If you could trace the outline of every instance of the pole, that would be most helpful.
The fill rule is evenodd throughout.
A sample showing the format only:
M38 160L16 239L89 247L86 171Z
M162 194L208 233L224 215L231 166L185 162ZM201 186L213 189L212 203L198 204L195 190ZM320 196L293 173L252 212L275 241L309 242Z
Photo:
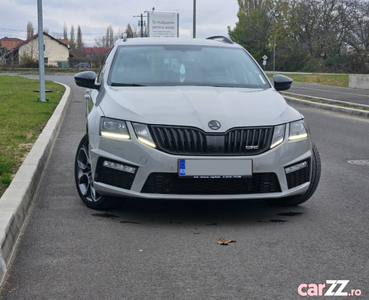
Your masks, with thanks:
M193 38L196 38L196 0L194 0L193 3Z
M141 39L143 36L143 14L141 13L140 17L141 15Z
M273 74L275 74L275 70L276 58L276 40L274 36L273 47Z
M44 57L44 48L43 29L43 25L42 4L42 0L37 0L38 10L38 48L39 56L38 54L39 62L39 101L43 102L47 102L46 98L45 97L45 78Z

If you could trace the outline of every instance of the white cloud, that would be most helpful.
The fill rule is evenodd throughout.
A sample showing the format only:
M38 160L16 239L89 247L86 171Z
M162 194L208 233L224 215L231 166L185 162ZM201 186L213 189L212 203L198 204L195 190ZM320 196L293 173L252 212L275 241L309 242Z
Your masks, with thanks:
M80 24L85 43L89 44L93 44L96 38L104 36L108 25L112 25L116 34L120 28L124 29L128 23L136 27L139 18L133 17L150 10L154 7L156 11L178 11L180 15L180 37L192 37L192 29L193 0L109 0L103 1L99 0L79 1L73 0L51 1L43 1L43 8L44 28L47 28L51 34L63 32L64 22L69 30L73 24L75 31ZM237 20L238 5L237 0L197 0L197 36L202 38L212 35L227 35L227 26L234 27ZM37 1L33 0L0 0L0 38L5 36L25 39L27 22L31 21L37 30Z

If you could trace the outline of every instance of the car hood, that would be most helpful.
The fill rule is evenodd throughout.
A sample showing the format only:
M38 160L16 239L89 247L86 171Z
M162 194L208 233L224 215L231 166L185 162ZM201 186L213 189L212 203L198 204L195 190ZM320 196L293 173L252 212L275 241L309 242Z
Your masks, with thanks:
M212 131L208 126L209 121L216 120L221 123L221 129L217 132L222 132L234 127L275 125L300 119L301 115L296 110L289 106L281 95L273 89L262 90L258 89L225 88L217 87L108 87L99 94L97 99L105 116L113 118L149 124L174 125L188 126L201 128L205 131ZM100 103L99 98L103 99Z

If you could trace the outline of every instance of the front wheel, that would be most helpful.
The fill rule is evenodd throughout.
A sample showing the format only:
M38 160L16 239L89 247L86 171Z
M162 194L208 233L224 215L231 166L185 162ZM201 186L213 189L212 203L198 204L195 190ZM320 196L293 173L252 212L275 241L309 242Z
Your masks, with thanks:
M316 146L313 143L312 152L313 154L311 160L312 171L312 175L309 188L304 194L278 199L270 199L266 200L270 205L277 206L295 206L301 204L305 202L313 195L317 188L320 180L321 172L321 162L320 155Z
M93 180L91 167L91 163L89 151L89 143L88 134L86 134L81 140L78 146L75 159L75 179L77 190L81 199L86 206L90 208L100 210L104 210L118 207L122 203L122 199L102 196L96 191L93 185Z

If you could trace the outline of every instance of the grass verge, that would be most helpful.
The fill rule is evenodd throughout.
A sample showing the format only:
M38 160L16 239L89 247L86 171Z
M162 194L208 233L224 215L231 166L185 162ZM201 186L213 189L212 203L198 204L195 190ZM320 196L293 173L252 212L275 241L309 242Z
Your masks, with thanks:
M1 107L0 112L0 198L9 185L16 172L20 166L58 104L64 92L65 88L61 85L46 81L46 90L51 90L52 92L46 94L46 98L50 101L45 103L37 101L39 94L33 90L39 90L39 81L20 77L8 76L0 76L0 103Z
M329 74L303 74L277 73L280 74L285 75L291 78L293 81L305 83L314 83L318 84L325 85L340 87L349 87L349 75L347 74L333 74L335 75ZM273 74L268 74L268 77L271 78L273 77Z

